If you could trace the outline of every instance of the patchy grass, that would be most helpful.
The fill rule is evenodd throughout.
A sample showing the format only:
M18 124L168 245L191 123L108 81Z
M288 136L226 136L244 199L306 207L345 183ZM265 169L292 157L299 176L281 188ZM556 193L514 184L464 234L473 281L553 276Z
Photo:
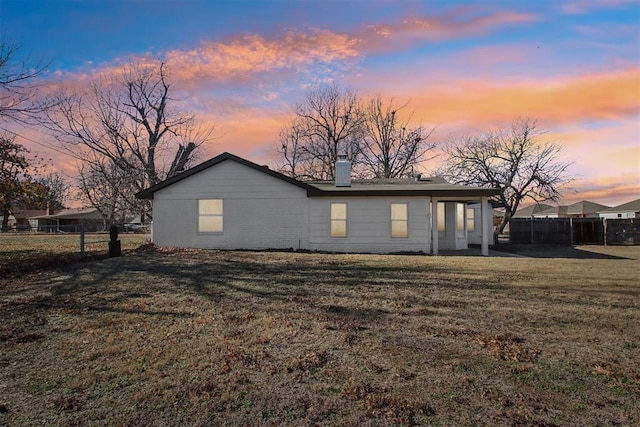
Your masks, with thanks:
M0 280L0 424L13 425L410 425L640 425L640 328L640 248L591 248L583 250L602 256L551 258L504 258L304 254L292 253L153 250Z
M30 233L0 233L0 274L11 274L49 268L81 261L80 246L80 234L60 234L48 233L44 234ZM108 233L85 233L85 259L94 259L106 257L108 253L108 243L110 238ZM149 241L151 237L147 234L121 234L117 237L121 242L122 251L130 251Z

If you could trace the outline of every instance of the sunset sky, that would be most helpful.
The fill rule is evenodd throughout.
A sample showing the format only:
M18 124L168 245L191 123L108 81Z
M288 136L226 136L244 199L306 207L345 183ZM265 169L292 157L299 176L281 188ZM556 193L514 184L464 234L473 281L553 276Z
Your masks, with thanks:
M640 0L424 1L329 0L321 1L89 0L67 1L0 0L0 37L21 44L20 54L31 61L50 63L45 81L72 85L93 74L111 72L132 60L151 57L166 60L173 84L182 92L186 107L202 122L215 124L215 139L203 149L202 160L228 151L258 163L274 164L278 132L306 91L317 84L335 81L364 97L380 95L408 104L415 120L436 129L431 138L436 144L460 135L475 135L504 126L521 117L537 118L546 138L563 146L563 159L575 162L569 171L575 178L572 191L564 192L563 205L585 199L613 206L640 197ZM73 175L73 159L43 147L52 142L37 129L10 128L21 136L15 140L35 151L54 157L54 167ZM428 171L438 160L423 166Z

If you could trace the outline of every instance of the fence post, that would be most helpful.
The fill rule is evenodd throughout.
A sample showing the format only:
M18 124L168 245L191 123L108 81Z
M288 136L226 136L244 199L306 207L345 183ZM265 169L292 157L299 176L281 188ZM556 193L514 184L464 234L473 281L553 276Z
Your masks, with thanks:
M572 217L568 218L571 220L569 221L570 227L570 243L573 247L574 243L574 238L573 234L574 230L573 225L573 219Z
M85 233L84 224L81 223L80 226L80 250L81 258L84 258L85 256Z
M534 240L534 218L535 217L531 216L530 227L530 242L531 244L535 243Z
M109 256L112 257L121 256L121 244L118 238L118 227L115 225L111 225L110 230L110 239L108 247L109 249Z

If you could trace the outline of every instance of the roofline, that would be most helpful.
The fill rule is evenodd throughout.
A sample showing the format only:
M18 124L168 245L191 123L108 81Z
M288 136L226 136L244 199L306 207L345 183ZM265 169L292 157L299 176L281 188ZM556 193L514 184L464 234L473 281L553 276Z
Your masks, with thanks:
M639 206L634 206L634 204L640 202L640 199L636 199L628 202L604 209L598 211L598 213L622 212L639 212Z
M320 190L317 193L309 194L309 197L355 197L378 196L392 196L403 197L418 196L441 197L487 197L499 194L499 190L495 189L479 188L470 188L457 190L449 189L425 189L403 190L354 190L350 191L330 190Z
M280 173L227 152L225 152L211 159L135 194L135 198L153 200L154 193L173 184L227 160L231 160L248 167L296 186L305 190L308 197L355 197L378 196L394 196L399 197L406 196L455 197L470 197L493 196L499 194L499 190L483 188L443 189L383 190L324 190Z
M213 158L198 165L135 194L136 199L144 199L153 200L155 192L209 168L227 160L231 160L258 171L299 187L307 191L309 195L321 191L316 188L266 167L257 164L227 152L225 152Z

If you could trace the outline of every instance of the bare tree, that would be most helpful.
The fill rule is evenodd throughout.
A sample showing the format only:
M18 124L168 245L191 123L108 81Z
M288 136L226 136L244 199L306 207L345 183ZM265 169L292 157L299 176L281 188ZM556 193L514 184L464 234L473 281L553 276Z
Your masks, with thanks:
M33 116L40 114L51 104L47 102L40 102L36 96L38 87L33 83L47 70L45 65L30 65L25 62L20 62L15 58L19 50L19 45L9 43L2 41L0 45L0 118L4 121L9 120L23 124L28 123Z
M107 162L126 175L139 177L133 183L136 192L179 173L187 167L198 147L210 139L211 131L196 129L194 117L176 108L177 101L173 96L174 91L170 85L164 62L151 65L131 64L120 77L93 79L88 93L61 95L57 98L56 107L48 112L47 126L70 153L84 162L93 163L90 169L100 171ZM139 210L142 216L149 215L148 204L131 200L132 206Z
M561 149L560 145L540 139L544 133L538 129L537 121L530 119L520 119L512 124L511 129L490 132L478 137L467 137L451 142L443 149L448 157L439 172L451 182L500 189L500 194L496 197L499 204L505 208L505 215L495 231L496 236L501 233L522 202L528 200L534 202L557 201L563 187L572 180L567 175L567 169L571 163L558 160Z
M137 176L124 173L122 169L118 168L112 160L105 157L96 156L89 162L85 162L80 168L78 187L80 191L80 200L96 208L107 223L124 222L132 205L137 186L134 181L140 178L141 172Z
M353 91L343 89L336 83L326 86L322 86L308 92L302 102L295 108L295 116L291 123L280 132L280 145L277 150L283 158L284 164L281 168L283 172L299 178L326 180L335 179L335 164L339 154L345 154L356 166L360 161L365 118L360 106L359 98Z
M303 169L306 165L304 153L301 146L303 141L303 135L302 128L293 120L289 127L281 129L279 134L280 148L277 150L282 157L282 164L279 169L279 171L289 176L296 178L305 176Z
M70 186L64 179L62 175L56 172L51 172L34 177L30 186L32 190L22 198L19 203L24 209L35 209L42 210L47 209L48 211L57 210L64 208L64 203L67 198Z
M366 120L362 162L367 174L378 178L396 178L409 177L415 175L415 167L420 163L434 157L428 157L429 152L434 149L434 144L427 141L435 129L426 130L422 125L410 126L411 115L405 119L401 118L401 110L407 105L395 106L392 99L387 103L379 96L370 100L365 110Z

